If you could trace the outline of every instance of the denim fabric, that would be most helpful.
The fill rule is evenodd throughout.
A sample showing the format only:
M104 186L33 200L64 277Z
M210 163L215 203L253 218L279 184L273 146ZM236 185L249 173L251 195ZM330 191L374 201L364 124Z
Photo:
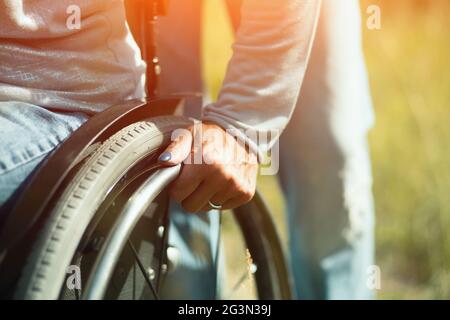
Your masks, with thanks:
M298 103L290 122L280 139L280 181L286 200L290 259L295 281L296 294L299 299L367 299L373 296L366 284L369 270L374 263L374 217L371 166L367 141L367 134L374 121L367 75L361 48L360 22L358 2L354 0L337 1L324 0L315 42Z
M0 102L0 206L2 206L13 194L45 157L52 150L63 141L82 124L89 118L84 113L66 113L54 112L35 105L21 102L10 101L8 102Z
M322 135L304 123L312 120L310 115L306 117L305 112L299 112L302 125L295 124L282 135L280 154L281 161L280 180L287 206L287 222L289 238L289 257L295 281L295 291L298 299L371 299L374 293L366 286L369 268L374 264L374 212L371 185L370 163L366 144L362 137L360 145L356 145L347 152L341 148L333 135L323 134L324 122L318 119L310 124L321 128Z
M165 278L160 295L162 299L202 299L211 300L220 296L224 273L219 271L224 270L225 265L223 251L219 249L221 245L219 229L219 215L222 214L217 211L211 211L206 213L192 214L185 213L179 204L172 203L170 208L171 222L169 236L169 244L180 251L180 261L174 272L172 272Z

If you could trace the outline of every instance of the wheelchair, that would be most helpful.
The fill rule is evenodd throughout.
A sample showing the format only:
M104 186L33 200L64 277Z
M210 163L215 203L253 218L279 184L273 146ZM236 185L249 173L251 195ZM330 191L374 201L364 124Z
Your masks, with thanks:
M0 234L0 295L4 299L160 299L160 290L176 263L168 240L170 216L167 188L180 172L181 166L161 167L156 158L171 141L171 135L174 130L190 126L192 120L176 115L186 97L178 96L158 97L154 82L149 81L149 100L132 100L113 106L91 118L48 156L27 183L1 227ZM251 202L233 211L234 220L243 240L247 263L244 274L231 289L236 289L245 280L250 279L255 287L255 299L288 299L292 298L290 278L281 244L269 211L258 191ZM162 0L141 2L146 5L142 19L146 38L138 41L147 61L157 62L154 44L149 44L155 16L162 13ZM71 265L81 270L81 287L67 288L67 270ZM156 65L150 71L149 79L157 79Z

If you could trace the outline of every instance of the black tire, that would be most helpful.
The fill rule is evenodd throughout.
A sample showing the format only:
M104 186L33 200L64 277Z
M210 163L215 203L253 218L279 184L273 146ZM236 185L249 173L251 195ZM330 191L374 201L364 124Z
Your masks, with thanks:
M131 166L146 157L153 154L163 146L168 145L173 130L190 125L191 121L181 117L165 116L138 122L123 129L104 142L100 148L92 155L77 173L56 204L48 220L43 227L28 259L17 288L16 299L58 299L67 270L85 230L111 187L118 182Z

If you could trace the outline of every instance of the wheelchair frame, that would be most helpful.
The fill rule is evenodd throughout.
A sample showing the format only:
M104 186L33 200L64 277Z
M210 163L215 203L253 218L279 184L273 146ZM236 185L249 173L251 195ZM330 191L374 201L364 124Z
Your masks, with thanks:
M125 127L141 120L162 115L173 114L182 103L185 97L181 96L157 97L156 88L158 70L153 33L153 25L156 15L161 13L161 0L145 1L148 6L141 16L141 47L144 46L144 55L153 67L149 69L147 77L155 81L148 81L149 100L133 100L109 108L91 118L77 130L63 143L52 152L40 166L19 197L12 210L4 222L0 231L0 279L9 279L10 281L2 284L0 291L1 296L11 297L11 288L20 276L22 269L16 266L23 266L32 249L32 245L37 232L47 219L64 183L69 179L72 171L82 160L94 152L102 142ZM259 261L271 261L275 266L262 263L258 266L261 270L257 277L269 277L270 281L259 281L264 284L258 290L264 299L278 298L291 299L290 279L287 275L287 269L281 246L268 209L258 192L252 202L233 211L248 245L258 249L255 259ZM175 167L156 172L157 179L143 184L133 196L141 197L138 207L131 205L130 214L123 214L116 224L105 250L101 253L110 257L104 260L104 265L99 266L96 270L112 270L114 262L124 245L123 238L115 238L114 234L123 234L122 226L128 226L136 222L146 204L152 201L161 190L177 176L179 168ZM97 272L87 290L85 298L98 299L103 296L107 280L101 272ZM279 288L273 288L272 279L282 278ZM253 209L261 213L255 219L249 214ZM275 296L263 294L267 291L278 292ZM253 235L254 230L263 230L264 234ZM150 38L145 38L146 33Z

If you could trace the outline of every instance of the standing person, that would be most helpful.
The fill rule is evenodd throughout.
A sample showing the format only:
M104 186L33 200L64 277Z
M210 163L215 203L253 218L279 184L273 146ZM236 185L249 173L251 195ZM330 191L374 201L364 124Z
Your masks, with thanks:
M361 20L358 0L323 0L316 38L301 93L289 124L280 141L280 181L286 198L289 233L289 254L295 281L295 289L298 299L364 299L372 297L372 293L366 285L368 268L374 263L374 213L371 189L371 172L369 154L367 146L367 133L373 123L370 94L361 42ZM200 51L201 17L202 0L190 0L186 6L172 6L169 16L161 19L159 45L163 72L161 81L163 93L192 91L205 92L201 75ZM181 296L187 293L191 287L181 276L185 272L197 280L215 271L211 266L214 245L210 243L209 258L202 257L204 264L186 265L168 288L178 290ZM198 241L195 218L184 215L179 207L174 219L186 226L191 226L189 234ZM228 0L232 20L236 30L239 23L239 0ZM203 245L208 246L210 230L203 224ZM188 112L195 115L201 112L190 104ZM172 240L180 245L180 237ZM181 241L181 245L188 243Z

